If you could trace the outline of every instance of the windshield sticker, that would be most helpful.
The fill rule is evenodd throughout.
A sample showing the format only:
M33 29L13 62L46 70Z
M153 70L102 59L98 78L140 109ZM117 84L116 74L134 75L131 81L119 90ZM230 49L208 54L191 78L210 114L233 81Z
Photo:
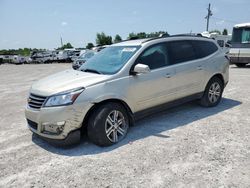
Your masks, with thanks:
M124 52L132 52L136 51L136 48L125 48L121 51Z

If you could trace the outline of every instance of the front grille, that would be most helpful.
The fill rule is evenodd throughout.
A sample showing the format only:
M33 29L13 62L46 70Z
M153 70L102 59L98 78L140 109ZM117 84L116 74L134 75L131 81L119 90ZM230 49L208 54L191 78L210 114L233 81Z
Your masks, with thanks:
M28 119L27 118L27 122L30 127L36 130L37 130L37 126L38 124L37 123L32 121Z
M35 94L30 94L28 101L28 102L29 107L36 109L40 109L46 99L47 98L43 96L33 95Z

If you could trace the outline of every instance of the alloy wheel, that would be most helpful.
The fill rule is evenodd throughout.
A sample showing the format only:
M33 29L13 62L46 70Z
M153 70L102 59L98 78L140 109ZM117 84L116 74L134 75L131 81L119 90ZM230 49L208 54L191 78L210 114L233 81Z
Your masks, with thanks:
M221 88L219 83L215 82L210 86L208 94L208 97L210 102L212 103L216 103L220 97L221 95Z
M105 129L106 135L110 141L114 143L118 142L124 138L127 132L128 126L125 120L125 118L123 114L119 111L118 110L114 110L110 112L106 119L105 125Z

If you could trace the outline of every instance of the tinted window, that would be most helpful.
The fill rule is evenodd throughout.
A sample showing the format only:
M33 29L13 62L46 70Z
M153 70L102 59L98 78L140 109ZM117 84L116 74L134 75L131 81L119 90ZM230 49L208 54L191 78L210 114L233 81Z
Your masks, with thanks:
M137 59L136 64L140 63L143 64L148 65L150 69L154 69L166 66L168 64L168 60L166 50L166 45L164 44L157 44L145 50L139 58Z
M192 44L188 41L176 41L172 42L169 42L168 45L168 50L171 64L174 64L188 61L196 59L195 51L194 50Z
M208 56L212 54L218 50L218 47L212 42L207 41L203 41L193 40L192 43L194 47L196 54L197 58L202 58Z

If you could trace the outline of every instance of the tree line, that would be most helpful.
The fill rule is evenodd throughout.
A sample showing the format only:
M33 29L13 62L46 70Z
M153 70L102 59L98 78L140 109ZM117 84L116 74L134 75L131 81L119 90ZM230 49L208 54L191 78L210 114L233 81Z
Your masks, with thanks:
M94 47L94 46L98 46L109 45L123 41L122 37L118 34L115 35L114 38L111 36L107 35L103 32L96 34L96 45L90 42L88 43L87 44L85 48L90 49ZM135 39L139 39L157 37L163 34L166 36L170 36L169 35L167 31L159 31L157 32L153 32L149 33L141 32L136 33L134 32L129 33L128 37L124 40ZM16 55L29 56L31 52L32 51L44 51L47 49L42 49L32 48L34 49L28 48L20 48L18 49L0 50L0 55ZM57 48L57 50L62 50L71 48L75 48L71 45L72 44L68 42L62 46ZM218 30L214 30L209 32L211 33L215 32L219 34L227 35L228 33L227 29L225 29L221 32Z

